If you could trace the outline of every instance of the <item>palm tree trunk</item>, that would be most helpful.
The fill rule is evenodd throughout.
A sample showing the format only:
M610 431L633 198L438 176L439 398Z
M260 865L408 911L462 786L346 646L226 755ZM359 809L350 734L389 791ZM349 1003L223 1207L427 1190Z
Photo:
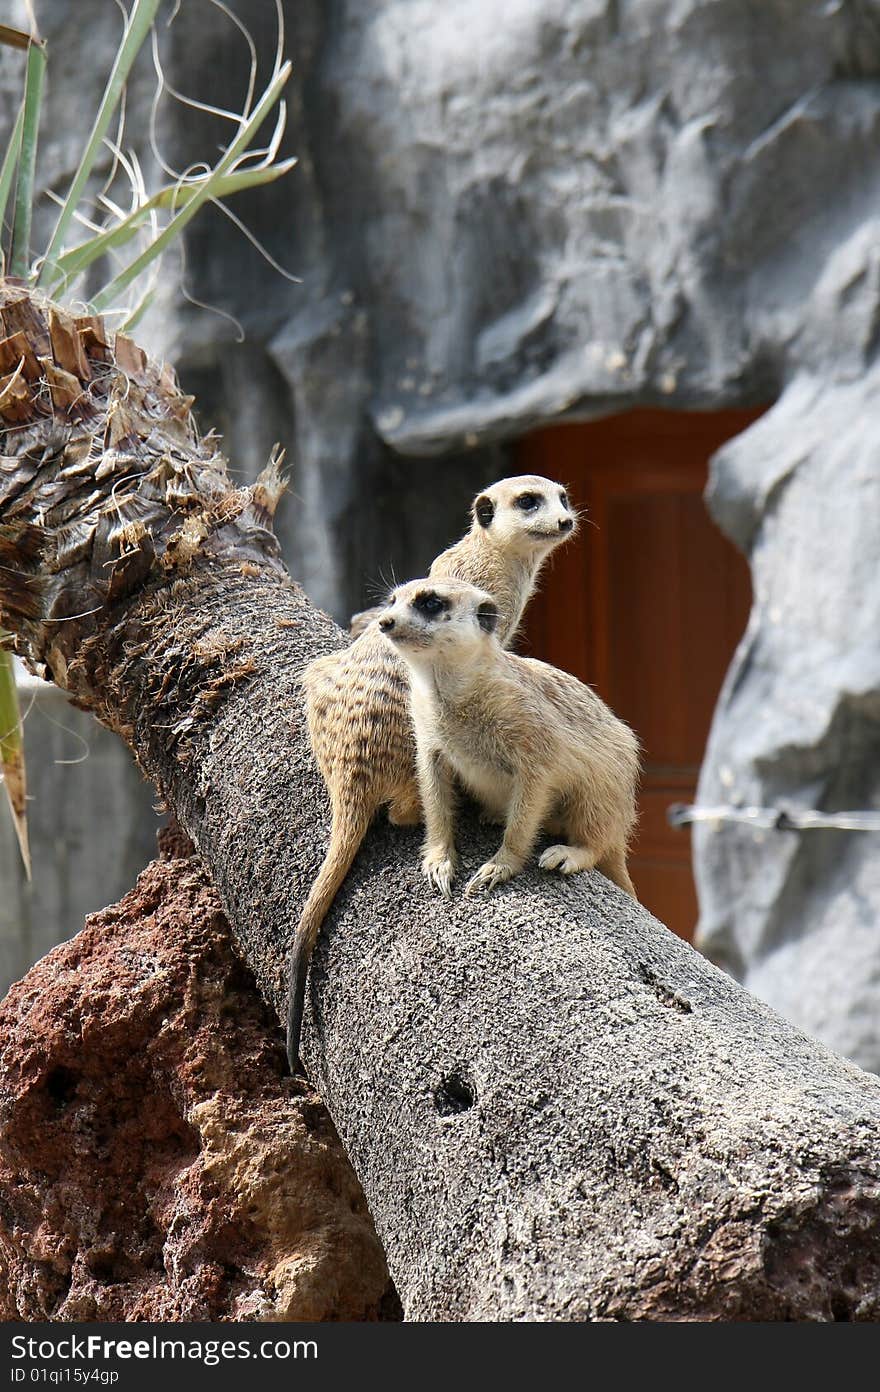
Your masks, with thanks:
M417 869L418 833L375 827L327 922L312 973L303 1050L363 1185L409 1319L877 1319L880 1309L880 1084L789 1027L594 873L570 883L528 873L484 904L432 897ZM287 577L269 527L280 488L274 468L252 489L235 489L211 439L200 440L173 374L95 318L73 318L8 281L0 284L0 425L0 625L13 631L19 653L122 736L198 848L213 876L240 946L266 999L283 1015L286 948L326 837L326 800L304 736L297 676L304 662L344 640ZM461 839L465 863L485 858L490 833L466 822Z

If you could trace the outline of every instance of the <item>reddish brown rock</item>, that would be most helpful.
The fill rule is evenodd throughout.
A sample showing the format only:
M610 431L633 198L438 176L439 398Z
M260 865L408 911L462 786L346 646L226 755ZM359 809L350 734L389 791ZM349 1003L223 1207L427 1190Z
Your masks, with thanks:
M286 1077L281 1036L232 948L219 901L198 859L153 863L121 903L89 918L83 931L40 961L0 1004L0 1318L10 1320L359 1320L380 1318L395 1302L382 1252L358 1184L323 1105L306 1083Z

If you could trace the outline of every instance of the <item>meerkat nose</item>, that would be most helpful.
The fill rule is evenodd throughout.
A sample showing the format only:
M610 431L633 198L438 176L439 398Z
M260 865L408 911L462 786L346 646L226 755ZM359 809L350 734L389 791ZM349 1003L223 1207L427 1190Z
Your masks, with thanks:
M570 531L573 526L573 520L570 518L561 518L558 524L559 531L564 533Z
M394 628L395 624L395 621L393 617L389 615L385 615L378 620L379 626L383 632L387 632Z

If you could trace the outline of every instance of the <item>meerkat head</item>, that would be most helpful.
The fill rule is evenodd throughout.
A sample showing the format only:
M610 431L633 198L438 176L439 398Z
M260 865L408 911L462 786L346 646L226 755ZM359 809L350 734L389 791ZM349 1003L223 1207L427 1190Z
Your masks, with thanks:
M543 559L553 548L574 534L577 524L577 515L569 500L565 486L540 476L525 475L500 480L477 496L472 506L473 521L472 530L483 535L500 548L512 548L527 556Z
M403 657L417 665L466 661L469 656L475 656L486 643L498 642L495 636L499 621L499 610L491 595L471 585L460 581L423 579L412 581L395 589L378 621L380 630Z

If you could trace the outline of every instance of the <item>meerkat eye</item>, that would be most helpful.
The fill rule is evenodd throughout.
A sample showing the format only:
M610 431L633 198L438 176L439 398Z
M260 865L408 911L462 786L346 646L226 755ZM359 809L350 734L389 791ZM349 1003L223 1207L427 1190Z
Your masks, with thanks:
M413 601L413 607L427 617L435 617L449 608L449 602L432 592L419 594Z
M535 493L525 493L518 496L515 501L515 506L520 510L524 512L530 512L536 510L541 504L542 500L539 494Z
M564 507L569 508L570 506L570 501L566 490L560 490L559 498L561 503Z

